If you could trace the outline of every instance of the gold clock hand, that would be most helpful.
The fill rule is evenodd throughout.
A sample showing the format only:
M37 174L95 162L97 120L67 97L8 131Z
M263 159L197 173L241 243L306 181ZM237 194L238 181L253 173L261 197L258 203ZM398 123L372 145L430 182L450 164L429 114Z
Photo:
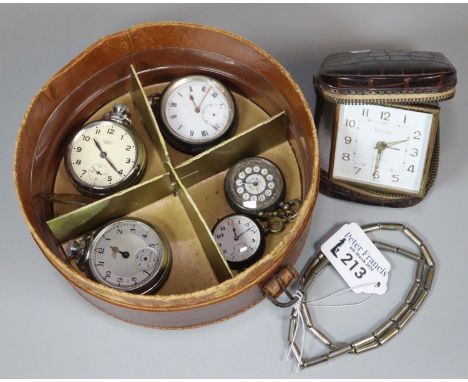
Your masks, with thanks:
M395 141L391 142L387 142L385 143L386 147L388 147L396 145L401 143L406 142L409 140L407 139L405 140Z
M195 112L198 113L200 111L195 103L194 98L192 94L190 94L189 97L193 104L195 108ZM198 108L198 112L197 110Z
M373 178L375 178L377 173L381 158L382 154L382 151L387 147L385 142L381 141L380 141L376 143L375 149L377 149L377 153L376 160L373 173Z
M212 85L210 85L210 86L203 97L198 106L196 109L197 114L198 113L200 112L200 108L203 102L210 91L212 87Z

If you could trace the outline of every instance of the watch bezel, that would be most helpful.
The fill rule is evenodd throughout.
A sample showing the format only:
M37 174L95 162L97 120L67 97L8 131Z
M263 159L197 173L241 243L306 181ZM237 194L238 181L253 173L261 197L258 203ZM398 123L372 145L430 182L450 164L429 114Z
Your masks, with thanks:
M259 230L260 234L260 242L257 251L253 254L247 259L242 261L236 261L238 262L227 260L223 255L223 257L231 269L239 271L243 270L257 262L263 255L265 251L266 243L265 239L266 235L264 229L253 217L246 214L238 213L233 213L224 216L217 220L211 231L211 232L216 243L218 245L214 236L214 233L217 227L220 223L228 218L236 216L241 216L248 219L252 221Z
M105 224L92 233L87 241L87 246L82 264L83 269L88 277L94 281L100 284L119 291L124 292L143 295L155 292L161 287L168 278L172 265L172 255L168 240L164 234L159 228L144 220L137 218L118 218L110 221ZM162 255L163 257L159 269L145 284L135 288L119 288L101 281L99 277L95 275L90 264L91 254L92 256L93 243L99 239L105 232L108 227L117 223L123 223L126 222L136 222L148 226L159 237L162 248Z
M397 109L401 109L426 113L433 115L427 149L426 156L424 160L424 168L418 192L413 192L408 190L381 185L376 185L365 182L355 181L347 179L343 179L334 177L333 172L335 160L336 144L336 140L338 133L339 123L340 107L344 104L335 104L335 111L329 161L328 176L331 181L338 184L347 184L356 186L362 188L394 195L411 196L422 198L425 197L427 185L430 175L430 170L437 132L439 124L440 110L437 106L427 105L396 105L392 104L384 105L376 105ZM359 106L364 106L367 104L363 104Z
M224 181L224 190L226 199L231 208L235 211L241 214L251 215L255 216L258 212L263 211L271 211L275 209L284 199L286 194L286 183L284 175L279 166L272 161L266 158L259 156L255 156L251 157L243 158L233 163L226 174ZM278 170L282 180L283 186L281 191L278 196L277 200L267 208L257 209L253 210L240 205L234 201L230 194L231 188L228 183L229 179L232 175L235 167L240 163L246 161L253 159L259 159L263 160L267 162Z
M146 150L143 142L139 134L132 128L112 120L104 119L89 123L81 127L75 134L68 144L65 154L65 167L67 175L74 186L81 192L86 195L94 197L100 197L107 196L123 189L139 181L143 174L146 163ZM73 169L71 161L71 152L74 144L84 130L93 128L103 123L111 123L117 125L124 130L131 138L135 144L136 152L136 158L132 170L128 173L126 177L115 184L107 187L99 186L93 186L84 182L78 177Z
M151 106L158 122L161 132L168 143L179 151L189 154L197 154L209 148L214 146L224 140L232 134L237 124L237 119L238 115L236 102L232 93L225 85L215 78L208 76L196 74L197 75L190 75L178 78L171 82L164 90L159 99ZM185 138L178 136L173 133L166 115L164 111L166 107L169 97L175 89L194 80L211 81L223 94L228 104L229 110L232 110L229 117L228 124L225 130L221 135L200 143L195 143Z

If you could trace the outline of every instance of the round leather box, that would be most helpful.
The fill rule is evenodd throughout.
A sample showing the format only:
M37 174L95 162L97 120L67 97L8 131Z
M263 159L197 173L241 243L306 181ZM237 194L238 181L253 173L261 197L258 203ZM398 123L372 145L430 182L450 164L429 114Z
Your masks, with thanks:
M295 262L305 244L319 185L318 149L315 126L307 103L299 88L285 69L265 51L241 37L222 30L201 25L169 22L142 25L102 38L75 58L50 79L33 99L25 115L18 135L14 164L14 175L19 202L32 236L48 260L83 297L103 311L122 320L142 325L163 328L179 328L203 325L230 317L261 301L263 287L281 267ZM147 94L162 88L173 79L190 73L210 75L222 81L234 92L239 109L238 137L252 125L283 112L285 120L285 140L257 153L276 160L285 171L289 195L302 199L298 215L281 234L267 236L270 243L263 258L247 269L230 277L206 276L212 272L195 234L183 212L178 210L180 195L166 195L164 203L152 203L128 214L149 219L166 219L169 242L172 234L178 241L172 247L174 262L167 286L154 295L137 295L118 291L92 281L63 256L63 243L51 229L50 220L76 212L54 203L50 195L72 193L63 174L63 155L66 142L83 123L97 118L115 102L130 99L131 64ZM230 212L217 188L224 175L220 173L196 185L187 186L188 193L198 207L207 227L211 227L221 211ZM151 177L159 176L162 166L150 148L146 173L138 187L151 187ZM176 169L191 159L169 147L169 153ZM206 200L207 189L219 196L213 201ZM261 140L269 141L274 134L261 134ZM91 205L106 206L105 201L91 201ZM273 293L280 290L270 283ZM253 148L262 146L258 141ZM195 281L210 279L205 283Z

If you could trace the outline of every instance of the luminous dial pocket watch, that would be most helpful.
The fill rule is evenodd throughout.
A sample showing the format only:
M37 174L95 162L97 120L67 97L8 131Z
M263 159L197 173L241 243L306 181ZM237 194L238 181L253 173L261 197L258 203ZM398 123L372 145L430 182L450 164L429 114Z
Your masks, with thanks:
M332 145L332 155L329 172L332 179L363 185L369 188L381 189L390 192L403 193L421 196L424 194L428 176L429 166L437 128L436 110L429 109L425 111L421 108L410 108L390 107L375 105L339 105L337 112L337 117Z
M160 124L161 131L168 142L178 150L188 153L197 153L215 145L227 137L235 129L236 115L236 107L234 99L229 90L220 82L210 77L199 75L193 75L180 78L171 83L164 91L159 101L153 97L151 104Z
M70 179L80 192L95 197L108 195L137 182L143 173L146 161L146 155L144 146L140 137L132 128L128 113L128 109L125 105L115 104L111 113L107 113L102 120L90 123L82 127L69 144L65 156L65 168Z
M235 270L241 270L253 264L263 255L265 247L265 234L264 230L255 220L248 216L240 214L234 214L226 216L218 221L212 230L215 240L218 245L223 256L230 267Z
M72 242L67 251L68 257L77 259L77 264L91 279L115 289L132 293L147 294L155 291L162 286L168 275L171 267L171 258L170 248L165 237L161 231L148 223L138 219L123 218L112 221L99 229L95 232L79 241Z
M226 198L233 209L238 212L254 215L261 211L267 211L276 208L283 200L285 193L285 183L283 175L280 169L271 161L261 157L249 157L238 161L231 166L225 178L225 194Z

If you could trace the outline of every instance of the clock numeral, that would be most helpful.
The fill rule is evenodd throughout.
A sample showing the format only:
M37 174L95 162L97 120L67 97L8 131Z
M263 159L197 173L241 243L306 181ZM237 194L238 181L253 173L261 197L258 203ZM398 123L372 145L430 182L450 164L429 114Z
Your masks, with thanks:
M171 102L170 105L172 107L177 107L177 103L173 102Z
M349 161L350 159L350 154L348 153L343 153L342 158L344 161Z
M136 283L137 282L137 278L136 277L132 277L131 280L132 281Z
M123 140L123 139L125 135L126 134L122 134L121 136L121 140Z
M190 93L191 92L193 92L193 90L192 86L189 86Z
M220 231L225 231L226 229L226 227L225 226L221 226L220 229Z
M109 128L107 131L107 134L112 135L114 134L115 130L113 128Z
M355 121L356 120L351 120L347 118L345 122L345 126L347 127L354 128L356 124Z
M108 182L112 182L112 176L108 176L107 180Z
M419 131L414 131L413 135L413 139L418 140L422 139L421 138L421 134L422 135L421 131L417 130Z
M121 175L123 174L123 169L121 169L117 172Z
M345 142L345 144L351 144L352 140L353 139L349 136L345 136L344 140Z
M354 168L355 170L355 174L358 174L361 170L363 168L355 166Z
M399 179L399 175L394 174L393 176L392 174L392 182L396 182L395 183L399 182L400 178Z
M131 145L127 145L125 150L128 151L130 151L132 147Z
M368 118L369 114L369 110L368 108L364 108L362 111L362 117L364 117Z
M171 115L170 118L173 119L177 118L177 115Z
M403 123L404 124L406 124L407 117L406 113L404 116Z
M156 244L154 243L150 244L149 243L148 247L153 248L155 248Z
M390 112L386 112L382 111L381 114L381 120L388 121L389 121L391 115Z
M90 140L90 136L83 135L82 137L84 141L89 141Z
M218 94L217 92L213 92L212 95L213 98L215 98L219 95Z
M100 129L97 128L95 131L95 135L99 135L100 133Z
M126 162L124 163L128 163L126 164L131 163L131 159L130 158L126 158Z
M407 170L409 172L414 173L415 171L415 167L414 165L410 165Z
M202 136L204 137L208 136L208 131L204 130L202 130L201 133Z
M75 164L78 165L80 165L81 164L81 160L77 159L79 160L76 160Z
M204 85L202 88L202 92L206 92L206 88Z
M412 152L410 154L411 156L416 157L418 156L418 149L416 148L412 148L411 150Z
M104 248L96 248L96 252L101 254L104 253Z
M103 278L106 278L111 277L111 273L112 275L111 271L106 271L105 277Z
M193 137L195 131L194 130L190 130L190 137Z
M225 236L224 235L223 233L218 233L220 234L216 234L216 239L221 239Z
M122 277L118 277L120 278L117 278L117 282L119 283L123 282L123 278Z
M116 232L118 234L123 234L123 233L122 229L117 229Z
M82 175L80 176L82 176L88 171L86 170L82 170Z
M372 176L374 180L376 180L380 178L380 173L377 171L375 171Z
M79 152L83 151L82 150L82 148L83 147L80 146L76 147L76 151Z
M97 266L104 266L104 262L103 261L99 261L96 265Z

